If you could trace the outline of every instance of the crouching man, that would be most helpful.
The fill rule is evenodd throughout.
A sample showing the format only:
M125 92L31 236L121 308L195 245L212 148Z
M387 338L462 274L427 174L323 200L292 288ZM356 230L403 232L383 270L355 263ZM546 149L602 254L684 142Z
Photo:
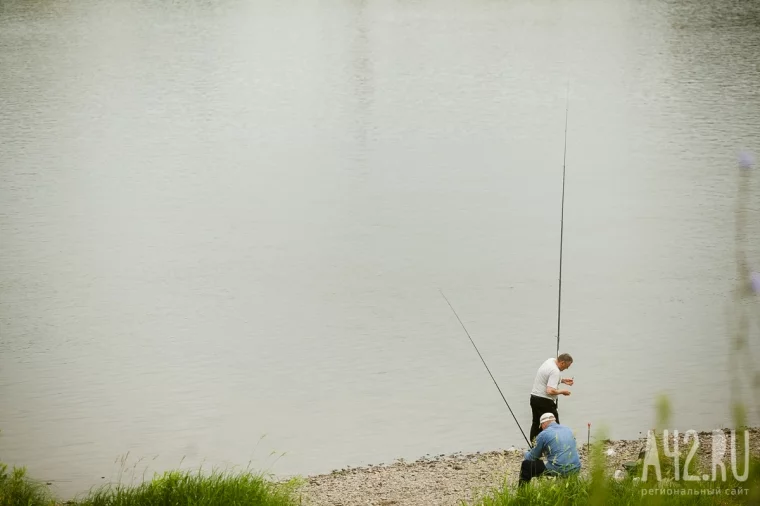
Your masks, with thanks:
M537 437L534 447L525 453L525 459L522 463L519 481L519 486L525 485L533 478L544 474L564 477L579 472L581 467L575 438L569 427L556 423L553 413L545 413L540 418L541 431ZM546 455L546 465L541 458L542 454Z

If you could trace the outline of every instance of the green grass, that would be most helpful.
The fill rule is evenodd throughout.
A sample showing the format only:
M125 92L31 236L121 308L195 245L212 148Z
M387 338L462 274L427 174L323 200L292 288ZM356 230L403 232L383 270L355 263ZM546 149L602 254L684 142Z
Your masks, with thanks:
M631 478L620 481L606 478L602 481L577 477L554 480L539 479L536 483L519 490L506 487L489 495L476 503L480 506L510 506L535 505L570 506L603 505L608 506L651 505L747 505L760 503L760 483L755 472L755 479L740 483L729 479L724 483L711 483L695 482L689 485L679 482L663 483L660 487L655 483L634 482ZM742 489L742 495L731 495L726 493L727 489ZM760 463L756 461L752 467L757 468Z
M7 465L0 463L0 506L49 506L56 503L44 484L35 482L28 477L24 468L14 468L10 471Z
M249 472L229 473L215 472L208 474L175 471L157 475L154 479L132 487L120 485L101 487L75 502L67 503L79 506L197 506L237 505L256 506L294 506L299 503L295 494L300 483L295 480L285 483L276 483L267 479L262 475ZM27 477L23 468L8 472L7 466L0 463L0 506L50 506L62 503L53 499L44 484L38 484Z
M110 486L91 492L89 496L78 502L80 506L206 506L218 505L289 506L297 504L295 497L296 482L281 484L267 480L263 475L248 472L232 473L215 472L207 475L196 473L174 471L165 473L136 487Z

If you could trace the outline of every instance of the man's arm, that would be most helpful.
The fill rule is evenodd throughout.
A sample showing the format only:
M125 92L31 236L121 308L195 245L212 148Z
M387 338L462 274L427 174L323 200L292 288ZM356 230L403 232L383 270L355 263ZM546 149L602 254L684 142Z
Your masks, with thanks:
M560 377L558 372L553 372L550 376L547 382L546 393L549 395L570 395L570 391L566 390L560 390L550 385L555 385L558 387L560 383Z
M534 447L528 451L525 452L524 456L524 460L532 461L539 460L543 452L544 444L544 438L542 437L543 433L540 433L536 438L536 442Z

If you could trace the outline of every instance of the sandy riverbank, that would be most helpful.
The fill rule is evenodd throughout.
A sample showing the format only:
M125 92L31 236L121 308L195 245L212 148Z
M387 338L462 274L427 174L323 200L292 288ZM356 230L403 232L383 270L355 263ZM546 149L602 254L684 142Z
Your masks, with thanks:
M486 453L441 455L434 457L426 457L413 462L398 461L391 465L375 466L337 470L329 474L309 477L302 491L302 504L309 506L459 506L462 500L473 501L495 488L503 486L506 480L508 486L516 485L525 448L513 448ZM607 472L612 475L617 470L624 471L624 463L637 460L645 445L645 439L629 441L606 441L603 448L607 454ZM712 445L711 433L699 433L700 442L696 457L709 467ZM760 429L750 429L750 451L752 455L760 457ZM587 470L588 454L585 443L581 445L579 440L579 453L585 474ZM730 438L726 445L730 450ZM730 463L726 465L730 474ZM726 462L730 458L727 451Z

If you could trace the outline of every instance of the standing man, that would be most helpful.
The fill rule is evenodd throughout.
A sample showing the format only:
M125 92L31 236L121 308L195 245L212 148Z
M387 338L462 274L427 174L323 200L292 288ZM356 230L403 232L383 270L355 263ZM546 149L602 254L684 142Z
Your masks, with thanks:
M549 358L538 369L531 394L530 401L532 412L532 421L530 435L531 442L542 430L539 418L545 413L552 413L559 424L559 419L556 402L558 395L570 396L571 392L565 389L559 390L560 383L573 386L573 379L561 379L560 372L569 368L573 361L572 357L568 353L564 353L555 358Z
M555 422L555 416L551 413L546 413L541 416L540 421L542 430L536 440L535 446L524 454L524 459L522 463L518 485L522 486L528 483L532 478L546 474L565 477L580 471L581 465L577 449L576 441L570 428ZM546 455L546 464L541 459L542 455Z

